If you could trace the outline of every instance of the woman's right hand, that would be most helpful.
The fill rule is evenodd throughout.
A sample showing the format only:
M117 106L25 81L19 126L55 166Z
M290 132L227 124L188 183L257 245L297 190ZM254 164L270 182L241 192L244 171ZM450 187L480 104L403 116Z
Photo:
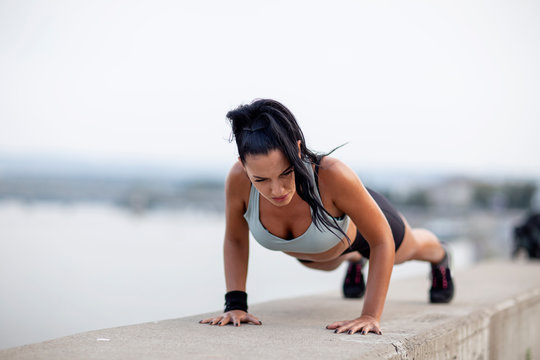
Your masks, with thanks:
M230 323L235 325L233 326L240 326L241 323L252 323L256 325L262 325L262 322L258 318L253 315L241 310L233 310L226 312L219 316L202 320L198 323L222 326L229 324Z

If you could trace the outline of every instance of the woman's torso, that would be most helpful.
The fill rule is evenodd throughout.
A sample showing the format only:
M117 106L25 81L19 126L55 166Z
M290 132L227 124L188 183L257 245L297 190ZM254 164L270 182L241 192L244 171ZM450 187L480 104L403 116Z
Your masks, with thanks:
M271 241L290 241L300 243L309 241L309 235L313 234L312 238L314 240L308 250L303 251L294 249L306 249L306 246L289 246L290 244L277 248L287 254L301 259L319 261L326 261L334 259L341 255L349 246L348 240L337 231L339 237L329 244L335 244L328 248L324 243L324 239L319 239L312 223L310 206L296 193L291 201L287 206L281 207L274 206L250 186L249 195L246 199L247 214L253 210L255 204L250 204L250 200L256 199L258 210L258 220L264 229L257 228L253 218L250 222L250 229L257 240L264 246L269 247L264 242L257 239L258 232L264 231L270 233ZM320 198L325 209L335 218L340 218L346 215L336 207L333 203L330 189L325 188L324 181L319 181L319 188ZM357 231L355 224L347 219L344 230L353 242ZM319 177L324 177L324 168L331 165L331 159L322 158ZM293 248L290 252L281 248ZM321 247L327 250L318 252ZM256 217L256 213L251 216Z

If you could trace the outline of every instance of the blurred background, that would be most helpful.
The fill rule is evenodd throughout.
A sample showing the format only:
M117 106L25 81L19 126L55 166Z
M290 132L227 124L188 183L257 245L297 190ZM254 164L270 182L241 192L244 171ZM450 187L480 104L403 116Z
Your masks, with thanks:
M322 2L186 1L1 1L0 13L0 349L90 330L190 315L221 309L225 290L222 257L224 178L237 156L225 115L227 111L256 98L271 97L284 103L295 114L305 134L308 147L323 152L349 142L333 154L354 169L366 185L387 195L413 226L427 226L452 245L456 267L466 267L478 261L511 257L515 227L540 208L540 158L537 144L540 131L540 3L532 1L456 2L344 1ZM252 242L248 283L249 303L340 289L344 268L328 273L309 270L284 254L269 251ZM428 273L428 265L412 263L395 267L394 278Z

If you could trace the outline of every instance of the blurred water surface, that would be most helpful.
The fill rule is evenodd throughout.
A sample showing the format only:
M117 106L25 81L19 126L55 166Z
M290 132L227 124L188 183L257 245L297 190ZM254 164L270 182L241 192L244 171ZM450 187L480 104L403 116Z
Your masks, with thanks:
M114 206L83 203L64 205L57 203L42 203L0 202L0 348L6 348L90 330L179 317L222 309L225 288L223 272L222 249L224 218L222 213L195 211L155 211L142 214L133 213ZM294 259L282 253L266 250L251 240L250 266L247 286L250 303L339 289L346 266L331 272L315 271L302 266ZM428 273L428 267L425 263L412 262L395 268L393 278ZM465 266L474 260L470 246L455 246L460 253L458 266Z

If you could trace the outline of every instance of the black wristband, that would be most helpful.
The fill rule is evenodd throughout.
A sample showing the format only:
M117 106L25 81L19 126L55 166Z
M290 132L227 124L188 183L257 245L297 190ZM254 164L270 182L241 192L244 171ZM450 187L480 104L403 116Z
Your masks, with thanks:
M248 308L247 301L247 293L243 291L230 291L225 294L225 308L224 312L235 310L241 310L247 312Z

